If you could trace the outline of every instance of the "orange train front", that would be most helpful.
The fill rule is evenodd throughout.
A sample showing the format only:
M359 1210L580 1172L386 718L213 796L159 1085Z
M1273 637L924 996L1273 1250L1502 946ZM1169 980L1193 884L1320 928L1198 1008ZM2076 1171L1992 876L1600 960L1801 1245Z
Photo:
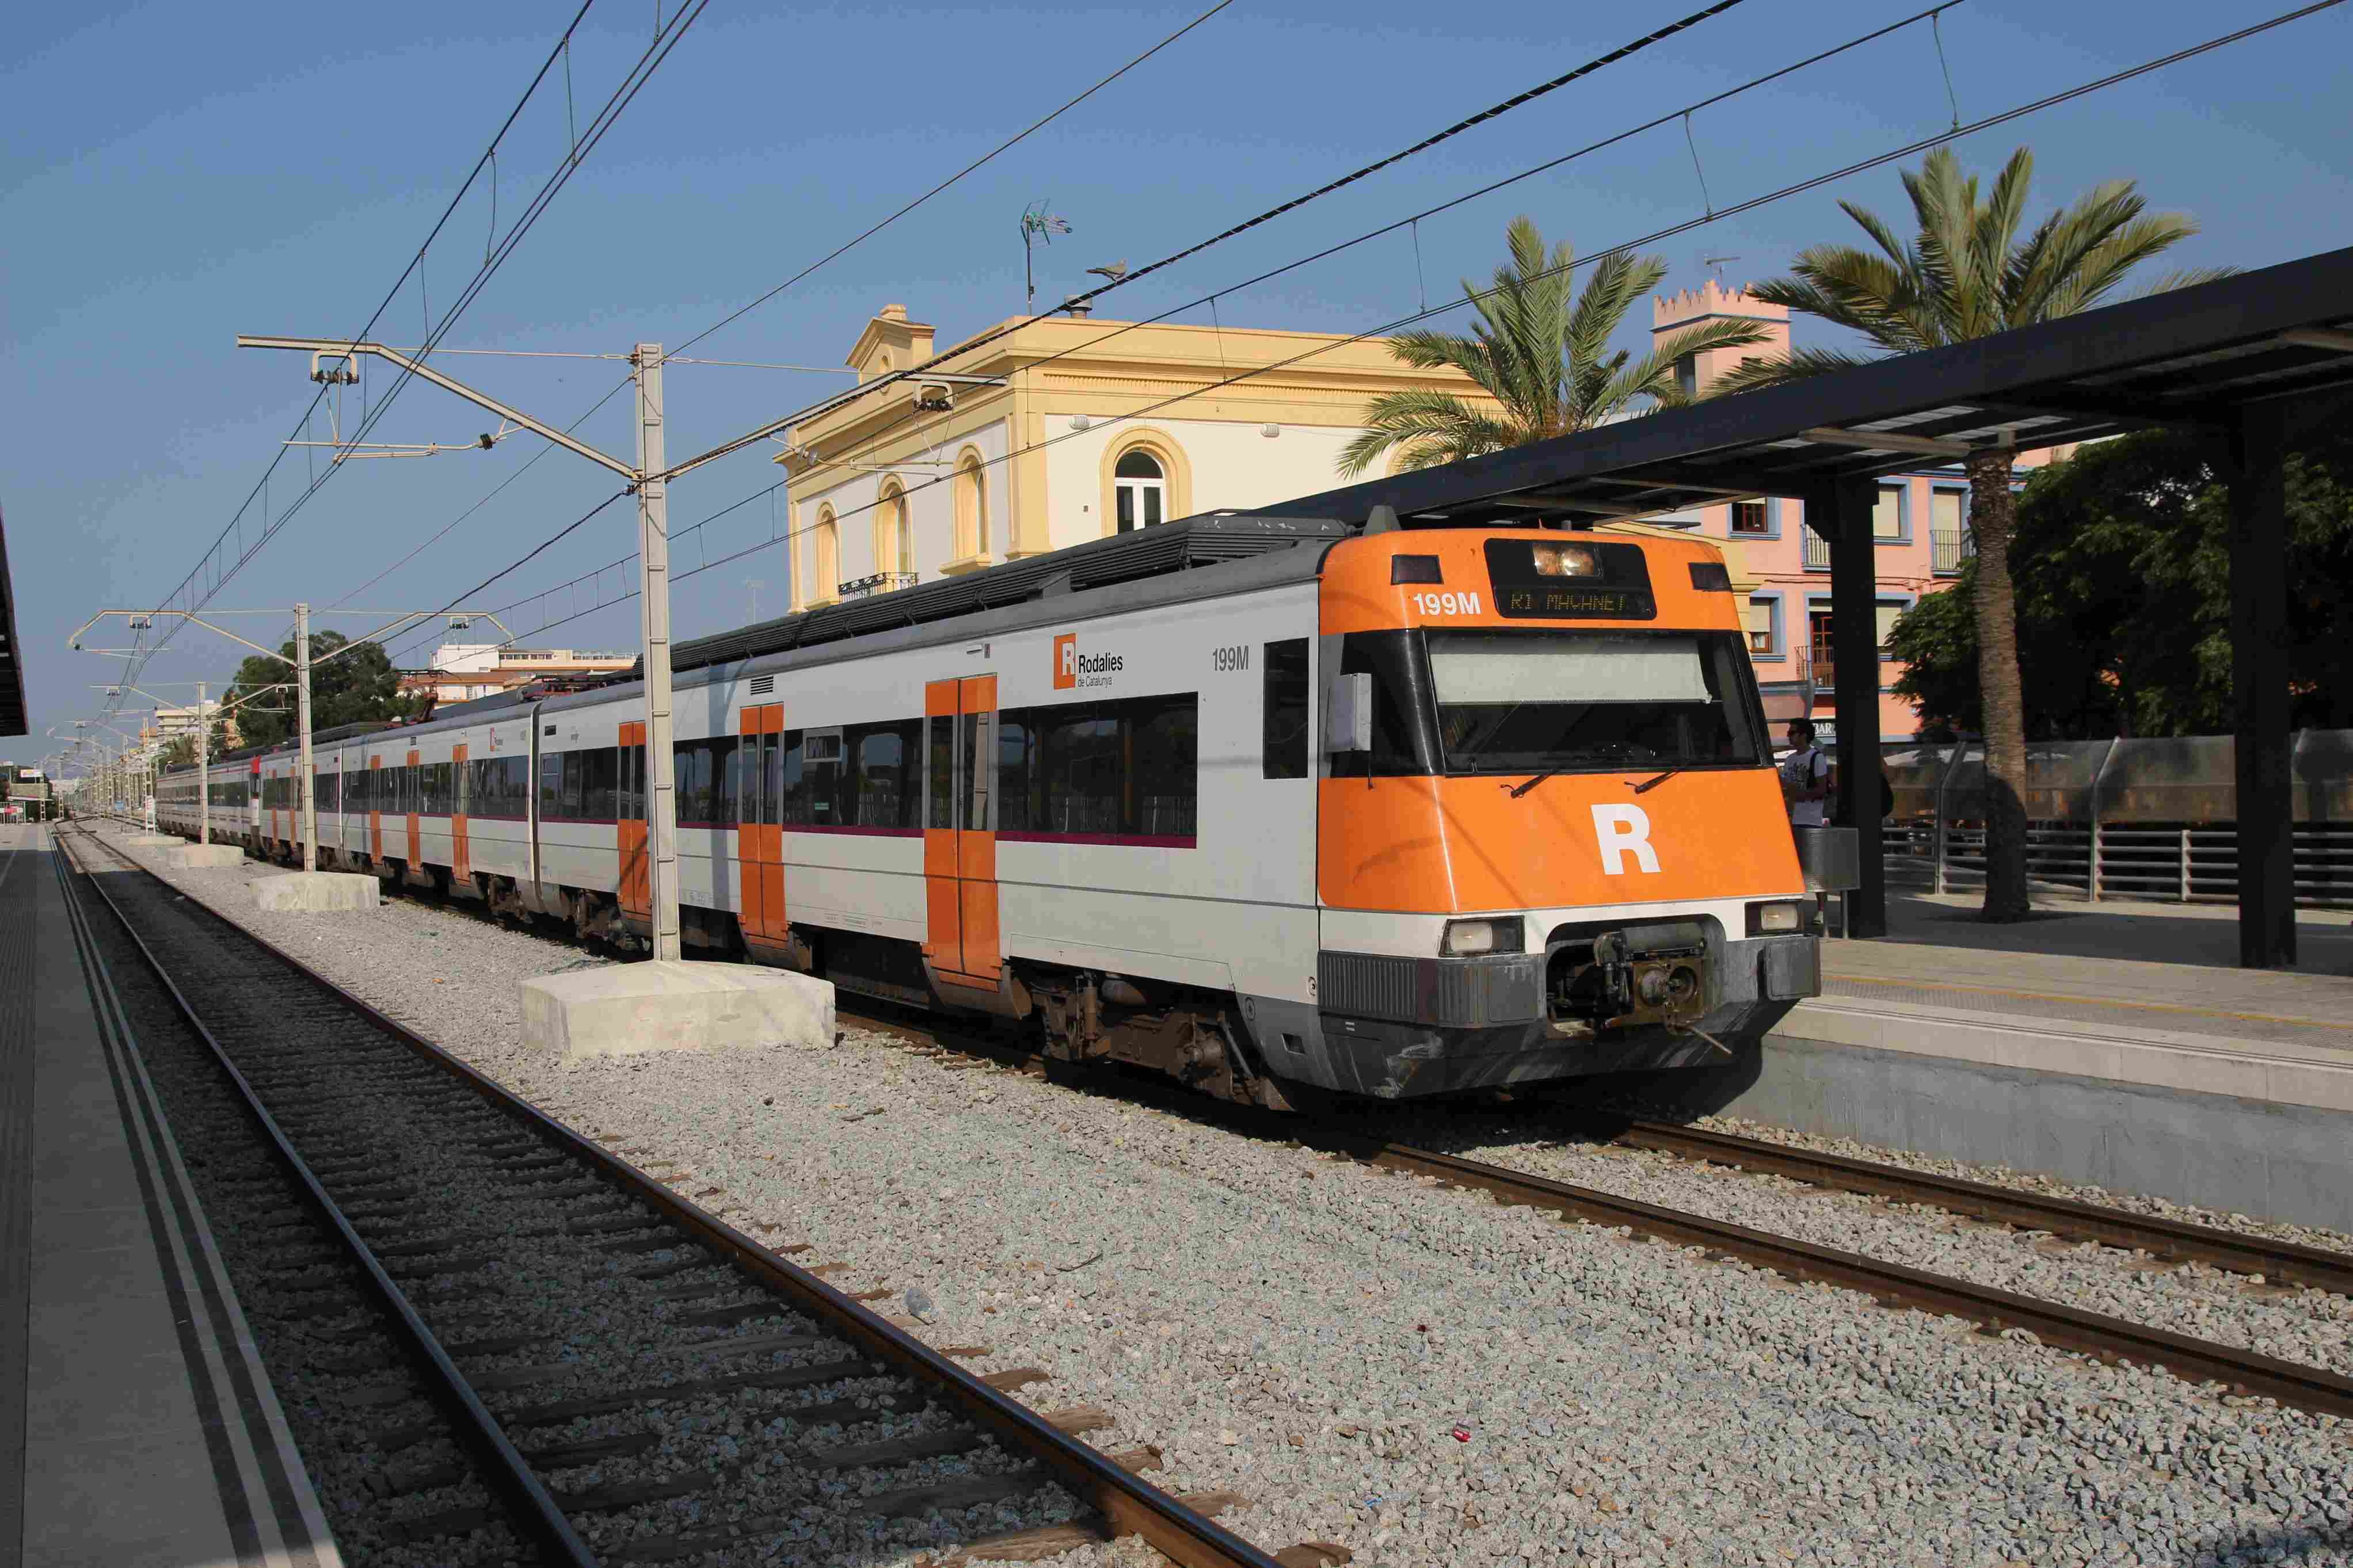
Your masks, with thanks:
M1317 877L1324 914L1316 1001L1334 1086L1387 1098L1704 1061L1758 1037L1796 1001L1819 991L1819 942L1722 557L1705 544L1520 530L1388 531L1335 546L1322 574L1320 641L1327 671L1325 765L1319 785Z
M845 993L1007 1019L1055 1058L1161 1069L1208 1091L1282 1107L1309 1089L1395 1099L1706 1063L1744 1049L1819 981L1819 948L1724 562L1707 544L1529 528L1351 529L1332 521L1216 513L681 645L672 764L681 935L691 951L816 973ZM319 861L628 946L647 931L649 771L642 686L624 679L579 691L523 691L446 708L393 737L372 726L317 736ZM209 795L216 833L282 860L301 854L296 757L286 748L218 759L207 791L188 769L164 779L159 820L192 834Z

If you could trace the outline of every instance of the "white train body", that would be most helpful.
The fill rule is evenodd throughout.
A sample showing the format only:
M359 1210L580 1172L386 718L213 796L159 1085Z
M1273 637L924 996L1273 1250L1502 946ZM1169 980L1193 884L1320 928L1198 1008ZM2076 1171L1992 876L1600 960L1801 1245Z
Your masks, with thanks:
M1150 1064L1223 1092L1281 1105L1286 1085L1397 1097L1704 1061L1715 1039L1756 1034L1820 981L1810 915L1758 917L1803 903L1746 658L1705 663L1739 635L1728 594L1656 591L1641 627L1506 617L1475 552L1499 531L1344 539L1318 525L1223 518L1187 525L1203 541L1277 535L1240 559L1123 576L1110 540L1104 585L992 599L983 575L937 586L975 599L902 626L815 635L832 610L709 641L747 650L676 675L674 752L682 934L690 948L815 971L851 992L1041 1021L1052 1053ZM631 682L561 696L488 698L417 723L316 738L318 861L619 939L646 931L641 691ZM1518 671L1540 640L1581 637L1596 657L1624 644L1659 680L1698 680L1660 661L1701 659L1708 691L1669 691L1686 751L1696 714L1707 750L1686 756L1629 742L1543 774L1448 763L1456 719L1397 720L1418 681L1456 679L1490 650ZM300 857L297 755L291 745L211 766L212 835L283 861ZM199 795L192 768L167 775L158 797L162 826L195 836ZM1356 637L1416 661L1393 691L1359 673ZM1715 559L1704 544L1640 544L1648 574ZM1406 544L1456 592L1391 588ZM1629 811L1630 770L1679 773ZM1402 740L1353 712L1370 700Z

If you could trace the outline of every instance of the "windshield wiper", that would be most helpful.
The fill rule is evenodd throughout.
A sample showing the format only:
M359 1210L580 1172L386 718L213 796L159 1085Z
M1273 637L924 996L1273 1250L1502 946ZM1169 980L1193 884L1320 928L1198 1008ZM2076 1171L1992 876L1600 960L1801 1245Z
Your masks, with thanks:
M1515 799L1522 797L1544 782L1566 770L1571 763L1567 762L1563 762L1543 771L1516 786L1508 785L1504 786L1511 796Z
M1647 793L1686 769L1680 765L1669 769L1647 780L1639 782L1628 781L1636 795Z

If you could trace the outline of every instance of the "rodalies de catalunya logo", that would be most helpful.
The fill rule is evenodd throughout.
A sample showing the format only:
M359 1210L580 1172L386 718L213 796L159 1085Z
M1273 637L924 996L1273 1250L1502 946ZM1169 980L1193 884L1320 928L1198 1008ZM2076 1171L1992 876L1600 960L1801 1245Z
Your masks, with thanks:
M1063 634L1055 637L1053 644L1053 687L1058 690L1110 685L1112 677L1124 668L1124 660L1118 653L1086 655L1079 652L1077 634Z

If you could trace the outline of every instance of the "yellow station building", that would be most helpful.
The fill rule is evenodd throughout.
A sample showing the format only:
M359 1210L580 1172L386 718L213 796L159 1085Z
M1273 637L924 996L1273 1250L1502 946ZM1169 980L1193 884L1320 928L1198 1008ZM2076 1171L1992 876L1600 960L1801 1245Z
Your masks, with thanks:
M1337 464L1373 396L1394 390L1430 388L1485 402L1485 394L1456 372L1413 370L1394 357L1388 339L1205 324L1135 323L1060 315L997 323L967 342L1002 335L938 368L984 383L892 380L790 428L780 461L788 472L791 608L797 611L967 572L1197 513L1263 505L1347 483ZM846 361L865 383L934 358L934 330L892 303L866 322Z

